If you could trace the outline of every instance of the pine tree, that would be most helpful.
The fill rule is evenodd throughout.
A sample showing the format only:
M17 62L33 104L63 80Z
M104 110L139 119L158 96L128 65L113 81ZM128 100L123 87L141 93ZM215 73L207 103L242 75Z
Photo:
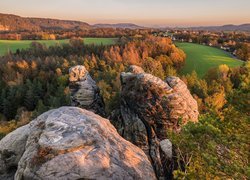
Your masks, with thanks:
M34 89L33 85L30 80L28 80L26 86L27 86L27 90L25 95L24 102L25 107L30 111L33 111L35 109L36 105L36 103L37 97L35 96Z
M9 120L14 119L17 111L18 103L16 103L16 99L15 95L16 93L14 88L10 88L8 92L4 98L3 97L3 102L2 107L3 113L6 117Z
M37 104L36 109L34 113L35 118L36 117L43 113L47 111L48 109L44 104L42 100L39 100Z
M4 88L1 92L0 97L0 113L3 113L3 106L4 98L6 98L6 91Z

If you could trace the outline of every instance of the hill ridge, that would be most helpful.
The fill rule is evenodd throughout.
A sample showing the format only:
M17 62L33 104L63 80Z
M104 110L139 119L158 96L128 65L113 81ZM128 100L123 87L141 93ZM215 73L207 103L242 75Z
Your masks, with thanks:
M90 29L91 27L88 23L80 21L70 20L65 20L50 18L29 17L22 17L17 15L0 13L0 30L19 31L39 31L49 29L53 30L68 29Z

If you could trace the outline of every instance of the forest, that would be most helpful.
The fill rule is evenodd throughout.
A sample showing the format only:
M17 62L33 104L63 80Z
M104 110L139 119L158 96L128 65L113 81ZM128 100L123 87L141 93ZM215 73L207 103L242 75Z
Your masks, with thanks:
M169 76L179 76L186 84L199 105L200 117L198 123L188 123L180 133L169 132L168 136L176 147L175 158L178 163L174 173L174 179L215 179L219 177L226 179L232 177L236 179L247 179L250 175L249 162L249 148L250 94L250 62L246 61L242 66L233 68L223 65L210 69L202 79L198 77L195 71L187 75L180 75L180 70L184 66L186 57L185 53L174 45L171 39L166 37L157 37L145 34L142 38L131 38L121 37L117 45L89 45L84 43L84 39L76 38L71 38L69 44L62 44L49 47L35 42L26 50L18 50L14 53L10 53L0 58L0 134L1 138L18 127L22 126L46 111L57 107L69 105L70 101L68 74L69 68L76 65L84 65L98 85L106 105L106 111L108 115L119 105L120 79L120 73L126 70L129 65L138 65L146 71L164 80Z

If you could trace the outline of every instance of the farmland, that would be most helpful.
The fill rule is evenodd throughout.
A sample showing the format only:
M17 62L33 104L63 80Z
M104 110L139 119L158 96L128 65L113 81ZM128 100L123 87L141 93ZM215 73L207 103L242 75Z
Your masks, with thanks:
M186 54L187 55L186 62L185 66L181 69L181 74L186 74L190 73L194 70L196 71L199 77L203 77L210 68L218 67L219 65L224 64L228 65L229 67L233 67L240 66L243 62L239 60L235 59L228 53L222 50L215 48L207 46L199 45L200 44L186 43L175 43L177 47L178 47L183 50Z
M0 40L0 56L5 54L10 51L14 52L18 49L25 49L31 46L29 45L35 40L19 40L21 41L13 40ZM92 44L101 45L99 44L107 45L114 44L117 42L117 38L84 38L84 43L87 44ZM69 43L69 39L64 39L66 40L39 40L35 41L46 45L47 46L52 46L56 44L62 44Z

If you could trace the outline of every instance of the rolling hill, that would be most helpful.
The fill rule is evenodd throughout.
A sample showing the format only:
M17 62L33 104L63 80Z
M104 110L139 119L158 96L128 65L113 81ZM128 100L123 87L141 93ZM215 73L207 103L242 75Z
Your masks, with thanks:
M82 30L94 28L111 28L132 29L140 29L145 28L135 24L129 23L107 24L96 24L92 26L85 22L68 20L63 20L47 18L41 18L23 17L15 15L10 14L6 14L0 13L0 31L31 31L52 30L63 30L61 29L72 30L78 29Z
M156 29L167 30L171 29L182 30L192 30L201 31L199 30L208 31L245 31L250 32L250 23L245 23L247 24L235 25L231 24L219 26L201 26L185 27L164 27L158 26L160 27L153 27Z
M109 28L132 29L143 29L147 27L140 26L132 23L103 24L99 24L89 25L88 23L79 21L69 20L63 20L48 18L42 18L22 17L17 15L7 14L0 13L0 31L30 31L53 30L59 30L64 29L69 30L82 29L80 30L95 28ZM188 29L197 30L220 31L250 31L250 23L247 24L237 25L210 26L190 27L174 28L175 29ZM153 26L149 28L161 29L165 30L166 29L172 29L172 28L166 27L161 27Z
M129 23L119 23L117 24L97 24L93 25L93 27L98 28L114 28L129 29L141 29L146 27L139 26L135 24Z
M238 25L228 24L230 25L216 26L211 26L197 27L193 27L189 29L200 30L216 31L250 31L250 24L246 24Z
M21 17L16 15L8 14L4 14L0 13L0 30L19 31L36 31L47 30L52 29L50 30L71 29L89 29L92 27L87 23L79 21L63 20L54 19L46 18L39 18Z

